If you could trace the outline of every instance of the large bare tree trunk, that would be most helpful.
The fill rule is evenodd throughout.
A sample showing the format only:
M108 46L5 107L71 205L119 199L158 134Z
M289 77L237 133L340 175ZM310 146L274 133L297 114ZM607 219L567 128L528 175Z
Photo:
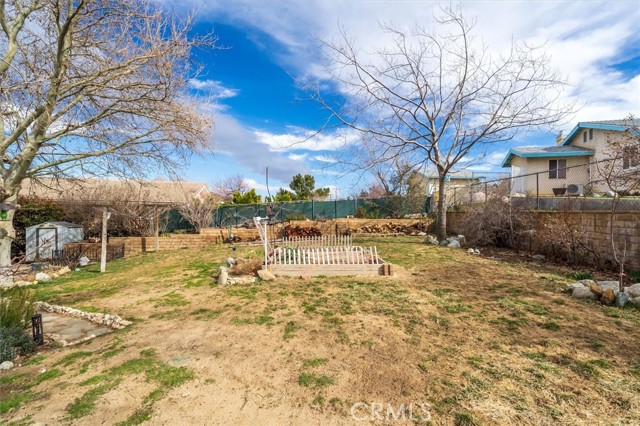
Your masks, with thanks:
M11 244L15 236L15 230L13 224L13 219L15 211L15 207L7 210L7 220L0 220L0 285L12 284L11 261ZM17 192L5 199L3 203L13 206L17 204L18 193Z
M437 227L436 232L438 241L443 241L447 236L447 222L446 213L447 211L446 198L445 177L441 175L438 179L438 185L439 183L438 192L437 215Z

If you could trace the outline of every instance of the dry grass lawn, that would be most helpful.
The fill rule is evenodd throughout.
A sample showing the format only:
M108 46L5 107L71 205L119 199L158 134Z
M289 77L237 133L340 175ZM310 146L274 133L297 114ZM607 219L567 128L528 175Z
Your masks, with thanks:
M280 278L275 282L217 288L213 274L232 252L228 246L141 255L110 263L106 275L97 274L95 266L37 287L40 300L89 310L116 313L135 321L131 327L71 348L46 347L20 367L0 375L0 416L2 425L87 425L108 424L131 425L405 425L583 425L640 424L640 310L612 308L574 300L562 292L572 270L529 262L508 262L469 255L464 251L424 245L414 237L361 240L362 245L377 245L380 256L397 265L395 277ZM390 406L430 404L430 424L416 407L413 418L393 420L384 409L375 420L368 409L374 402ZM238 247L238 255L246 258L261 257L259 249ZM351 405L360 402L356 415L366 421L352 419Z

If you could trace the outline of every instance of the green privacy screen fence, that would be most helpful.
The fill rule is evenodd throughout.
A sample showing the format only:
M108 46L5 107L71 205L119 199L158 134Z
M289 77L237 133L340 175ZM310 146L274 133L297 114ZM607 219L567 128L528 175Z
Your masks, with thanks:
M320 201L291 202L264 204L223 205L214 212L211 225L217 227L241 226L246 225L253 226L252 218L255 216L266 217L269 206L277 221L302 220L345 218L349 216L364 218L395 218L430 213L431 197L404 197L396 196L390 197L367 199L356 199ZM178 210L170 210L166 215L167 225L164 232L192 229L191 224L183 218Z
M247 221L251 221L254 216L266 217L269 206L277 221L345 218L349 216L358 217L374 218L401 217L429 213L430 198L424 197L386 197L371 199L350 199L342 200L293 202L266 204L226 205L218 208L214 215L213 223L215 227L240 226Z

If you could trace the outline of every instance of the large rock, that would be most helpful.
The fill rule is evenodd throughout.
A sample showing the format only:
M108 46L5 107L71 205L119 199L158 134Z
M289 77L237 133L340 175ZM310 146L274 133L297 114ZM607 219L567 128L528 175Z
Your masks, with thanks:
M457 240L452 240L447 246L447 247L452 248L460 248L461 246L460 242Z
M539 261L542 261L546 259L545 255L537 254L532 256L532 259Z
M572 293L572 297L578 299L590 299L592 300L597 299L598 296L592 292L589 288L583 287L579 287L574 289Z
M579 282L573 282L575 283L567 284L566 289L566 291L571 293L574 289L579 288L586 288L586 287L583 283Z
M457 237L459 242L460 242L461 245L465 245L466 243L466 239L464 235L458 235Z
M226 260L226 266L227 268L231 268L237 264L236 258L230 257Z
M630 298L628 294L623 292L618 292L615 297L615 306L618 307L622 308L623 307L629 302Z
M225 267L221 267L219 271L218 278L218 285L220 285L222 286L227 284L228 278L228 273L226 268Z
M270 271L266 269L261 269L257 271L259 278L260 278L265 281L271 281L276 279L275 275Z
M629 303L634 306L640 309L640 297L638 297L630 299Z
M598 285L604 290L611 289L616 293L618 293L620 288L619 283L618 281L598 281Z
M598 296L602 296L604 292L604 289L598 285L596 284L591 284L589 287L590 291L596 295Z
M439 243L436 237L435 237L431 235L427 235L422 242L433 245L438 245Z
M640 284L635 284L631 286L626 288L625 287L625 291L632 299L640 297Z
M82 256L78 261L80 266L85 267L83 266L87 266L90 262L90 259L85 256Z
M615 298L615 293L613 289L609 288L605 290L604 291L600 299L602 303L607 305L611 305L614 303L616 296Z
M588 287L593 284L595 284L597 283L593 280L589 279L585 279L583 280L579 280L578 282L583 284L586 287Z
M5 361L1 363L0 364L0 370L8 370L14 367L14 363L10 361Z
M51 277L47 274L43 272L38 272L35 277L35 280L41 282L51 281Z

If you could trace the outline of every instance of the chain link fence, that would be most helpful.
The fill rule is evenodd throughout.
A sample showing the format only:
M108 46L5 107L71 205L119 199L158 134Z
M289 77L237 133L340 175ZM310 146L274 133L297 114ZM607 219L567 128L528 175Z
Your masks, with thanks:
M567 166L567 160L553 159L544 163L548 168L530 173L522 173L502 179L486 180L466 185L452 186L447 189L447 204L449 208L458 209L468 205L480 204L493 200L511 201L512 204L531 209L544 210L609 210L615 194L618 210L640 209L640 168L625 168L622 160L612 159Z

